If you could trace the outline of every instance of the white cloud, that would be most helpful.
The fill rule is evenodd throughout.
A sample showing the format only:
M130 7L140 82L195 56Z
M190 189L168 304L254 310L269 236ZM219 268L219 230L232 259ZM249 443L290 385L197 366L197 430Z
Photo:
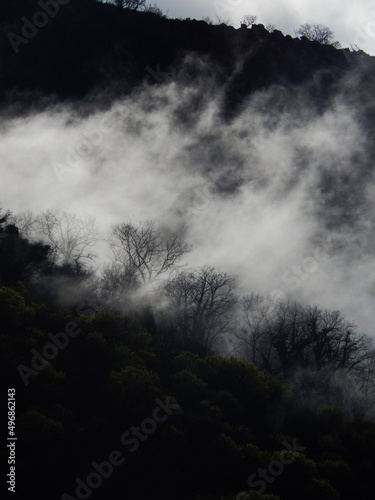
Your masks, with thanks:
M240 293L257 292L266 294L278 289L290 297L342 311L370 334L373 323L373 258L369 236L371 183L366 186L359 177L354 183L352 157L362 155L366 161L366 137L353 109L341 99L326 112L318 116L308 100L294 92L292 98L294 107L280 114L271 129L267 124L267 101L276 90L254 95L235 119L227 124L219 118L221 90L210 91L210 81L204 86L157 85L113 106L111 110L80 119L68 108L54 109L22 119L7 120L0 136L0 154L2 162L1 206L15 212L28 209L38 212L54 207L67 211L94 214L102 230L129 218L136 222L147 219L182 231L195 249L189 257L189 265L213 265L236 276ZM315 250L323 241L328 257L309 268ZM67 165L67 159L73 167L59 181L54 170L58 162ZM290 287L290 272L297 280L293 266L304 271L297 287ZM201 109L194 111L191 104L203 91L205 95ZM94 144L87 146L88 136ZM351 183L349 192L346 182Z

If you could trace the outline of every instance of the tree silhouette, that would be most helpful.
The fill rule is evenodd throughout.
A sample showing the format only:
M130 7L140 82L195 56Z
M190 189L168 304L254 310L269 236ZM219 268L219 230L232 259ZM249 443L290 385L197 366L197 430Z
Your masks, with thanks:
M235 335L240 342L240 349L243 356L261 369L266 370L285 381L289 388L301 395L333 404L339 405L347 409L357 405L357 410L363 414L369 414L373 411L375 386L372 376L374 372L374 350L371 338L358 333L355 325L344 319L338 311L323 310L315 306L303 306L295 302L277 303L258 295L251 294L241 300L242 318L241 326L237 328Z
M137 285L155 282L161 277L165 276L169 277L172 273L178 269L180 260L183 255L190 251L190 246L186 244L178 234L164 232L156 228L152 222L147 221L137 226L127 223L116 226L113 231L115 239L112 243L112 248L115 258L115 262L122 267L122 272L129 282L132 282Z
M328 366L333 370L345 369L351 371L360 371L370 352L372 343L370 338L357 332L355 325L345 320L338 311L323 310L315 306L304 307L295 302L275 303L268 299L253 294L243 299L241 305L243 316L243 323L237 335L245 344L246 356L249 360L285 379L289 377L297 367L312 367L318 370Z
M139 10L144 9L146 4L146 0L114 0L115 5L121 8L127 8L133 10Z
M2 213L0 212L0 285L12 285L21 280L28 282L40 271L48 264L50 255L50 247L39 242L33 243L24 238L20 237L18 227L13 224L5 224L12 219L9 211Z
M247 27L251 27L256 21L257 20L257 16L248 14L246 16L245 14L241 22L241 23L247 26Z
M167 284L166 292L171 304L171 311L174 316L178 333L185 348L204 354L210 353L219 338L223 334L231 327L231 313L238 299L233 292L234 281L226 273L218 272L212 267L207 266L193 272L182 272Z
M33 229L36 236L50 246L51 250L51 258L54 264L79 275L85 271L94 261L95 255L92 251L95 246L101 239L96 229L96 224L93 217L52 210L48 210L37 217L36 216Z
M334 35L333 31L329 28L323 25L319 24L311 25L307 23L300 26L300 28L296 31L296 35L300 36L304 36L311 41L316 41L324 45L331 45L336 48L340 48L341 44L337 41L334 41Z

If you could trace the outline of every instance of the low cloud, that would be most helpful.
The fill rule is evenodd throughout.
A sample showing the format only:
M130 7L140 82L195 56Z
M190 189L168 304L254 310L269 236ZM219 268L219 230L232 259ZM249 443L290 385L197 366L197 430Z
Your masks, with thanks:
M371 146L355 105L339 93L324 110L317 110L305 88L288 90L278 87L255 93L244 102L238 114L230 120L223 119L222 106L226 88L216 85L213 78L207 77L199 86L191 82L174 80L139 89L127 98L111 104L106 111L99 111L83 117L68 106L56 106L24 118L4 118L0 136L0 152L2 163L1 205L14 211L31 210L37 213L50 208L94 215L101 230L110 230L111 226L129 219L134 221L153 220L156 224L181 232L194 249L188 256L189 266L212 265L235 276L239 292L269 294L277 290L287 297L339 310L368 334L372 335L374 290L373 235L373 198L374 180L370 156ZM302 270L298 288L290 286L291 276L298 279L294 265ZM317 247L325 247L325 258L312 263Z

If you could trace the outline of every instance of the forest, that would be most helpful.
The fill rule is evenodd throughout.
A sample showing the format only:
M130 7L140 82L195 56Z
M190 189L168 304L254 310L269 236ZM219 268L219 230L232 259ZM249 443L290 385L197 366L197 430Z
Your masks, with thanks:
M7 493L23 500L140 499L225 500L345 500L372 498L375 458L374 231L375 59L358 47L342 48L329 27L305 23L292 37L248 14L237 29L223 19L173 19L143 0L2 0L0 4L0 336L1 402L8 396L8 434L1 451Z
M3 210L0 221L1 283L0 294L2 379L17 394L17 476L22 478L20 498L44 498L40 484L42 474L45 498L89 498L94 491L96 498L114 498L120 493L133 498L173 498L200 499L287 499L300 498L349 499L356 495L366 498L371 488L375 442L374 405L374 348L371 338L361 334L337 312L291 302L278 302L253 294L240 298L230 277L210 266L186 271L177 264L190 247L175 234L164 234L150 222L138 227L126 223L113 228L113 261L105 265L100 277L92 270L92 248L98 239L91 221L66 213L22 214L15 216ZM35 230L40 236L40 242L24 237Z

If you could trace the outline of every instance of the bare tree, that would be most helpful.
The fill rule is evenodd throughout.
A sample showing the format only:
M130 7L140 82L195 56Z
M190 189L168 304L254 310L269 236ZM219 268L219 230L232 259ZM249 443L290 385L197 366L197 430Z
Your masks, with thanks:
M237 302L237 298L233 292L234 281L226 274L207 266L193 272L182 272L167 284L166 291L171 307L171 312L174 316L178 333L185 348L205 354L210 353L221 335L229 331L232 319L230 314Z
M270 32L271 34L274 30L275 32L276 26L275 24L268 23L266 26L266 30Z
M240 341L243 354L245 358L263 369L271 371L273 363L271 363L272 351L272 343L267 340L272 330L272 322L276 313L276 305L270 301L259 295L252 294L242 298L240 304L240 309L242 313L242 322L237 330L235 335Z
M10 211L2 212L1 206L0 208L0 232L3 232L5 226L4 226L9 220L12 216Z
M26 210L28 211L23 211L16 214L12 215L11 219L13 224L17 226L21 237L31 240L35 240L37 236L38 230L38 217L30 210Z
M146 4L146 0L114 0L115 5L121 8L127 8L133 10L139 10L144 9Z
M300 26L296 33L297 36L305 36L308 40L312 41L316 41L324 45L330 45L336 48L340 48L341 44L337 41L334 41L334 35L333 31L329 28L323 25L319 24L311 25L307 23Z
M149 4L145 6L144 10L147 12L155 14L161 17L165 17L162 10L160 9L156 3L152 3L154 4Z
M190 251L190 246L185 243L179 235L175 233L169 234L157 229L152 222L148 221L137 227L129 223L127 223L115 226L113 232L116 239L112 243L112 248L115 257L115 261L122 266L122 273L126 275L130 281L137 285L153 282L159 278L165 276L168 278L179 268L179 261L184 254Z
M138 285L133 275L127 273L119 262L112 262L112 263L104 267L98 280L98 284L95 299L97 309L103 309L115 311L124 314L132 314L131 294L134 292Z
M243 24L247 26L247 27L251 27L256 22L257 18L257 16L248 14L246 15L244 15L243 20L242 18L241 24Z
M276 303L268 299L253 294L241 300L242 319L240 327L236 329L235 335L241 346L242 355L261 369L267 370L284 380L289 388L305 397L309 397L331 404L339 404L353 413L353 408L368 415L374 410L375 398L375 387L373 376L375 369L375 357L372 340L367 336L358 333L355 325L345 320L338 311L327 311L314 306L304 307L294 302Z
M345 320L338 311L321 310L316 306L303 307L295 302L275 303L268 299L252 295L243 299L241 303L242 315L242 327L236 332L237 337L243 343L246 357L259 366L287 379L297 367L313 367L318 370L326 366L334 370L338 370L344 368L348 370L360 370L367 358L371 348L371 339L365 335L358 334L355 325Z
M201 19L207 23L207 24L212 25L214 24L213 20L208 16L206 16Z
M357 371L354 381L357 391L357 395L361 400L363 412L369 418L375 419L375 349L372 349L368 356L366 358L365 362L361 364L361 370Z
M102 238L97 231L95 220L92 216L83 216L71 213L48 210L37 217L37 226L38 236L51 247L51 256L56 264L62 266L74 266L77 272L81 271L82 267L93 263L95 255L92 251L95 246Z
M95 255L92 251L98 242L104 238L97 231L95 219L87 215L81 215L55 210L47 210L46 212L36 215L30 211L19 212L11 217L12 223L17 226L21 237L33 241L40 241L50 246L50 252L49 257L52 264L59 266L71 267L78 273L89 266L94 262Z

